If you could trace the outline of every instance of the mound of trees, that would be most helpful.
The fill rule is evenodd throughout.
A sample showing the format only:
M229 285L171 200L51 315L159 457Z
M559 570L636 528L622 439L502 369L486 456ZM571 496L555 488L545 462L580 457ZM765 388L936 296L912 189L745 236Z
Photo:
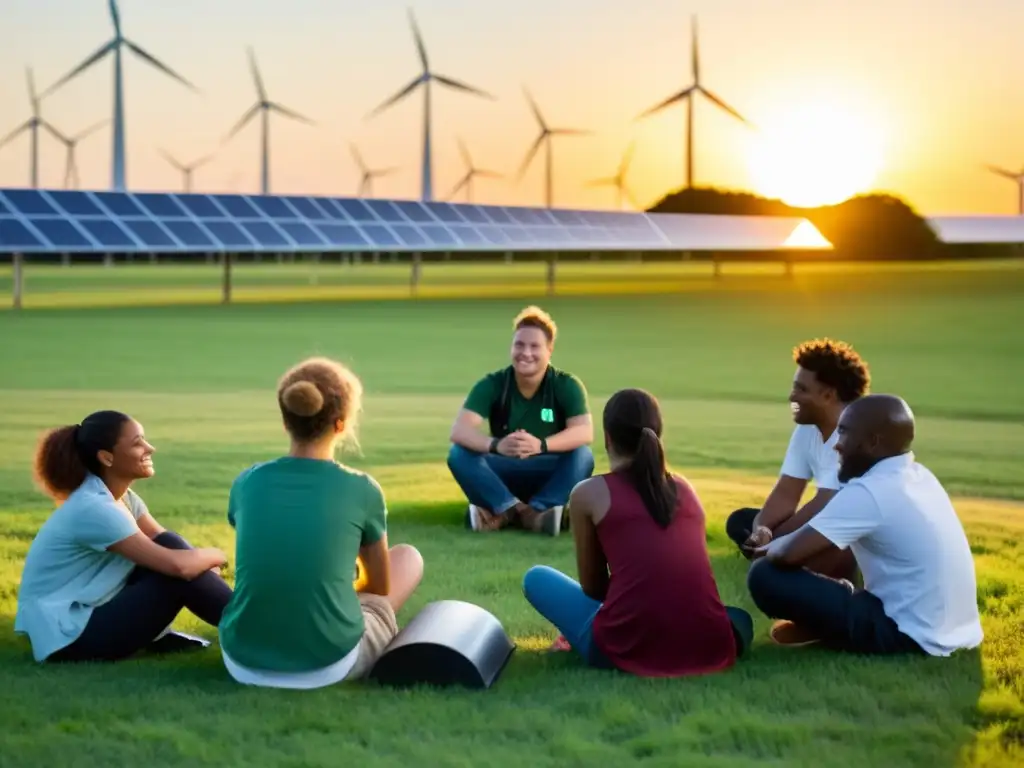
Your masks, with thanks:
M930 259L945 256L945 248L928 222L903 200L889 194L867 194L854 197L835 205L810 208L796 208L776 199L765 198L751 193L703 187L695 187L670 193L648 210L653 213L691 213L731 215L792 216L808 218L833 245L837 256L849 259Z

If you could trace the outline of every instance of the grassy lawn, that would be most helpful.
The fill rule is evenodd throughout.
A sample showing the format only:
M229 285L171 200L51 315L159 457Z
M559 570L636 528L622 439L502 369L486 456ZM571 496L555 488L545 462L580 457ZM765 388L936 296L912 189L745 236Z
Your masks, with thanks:
M651 681L583 669L571 655L542 653L555 634L521 598L520 577L531 564L545 563L574 572L571 541L503 532L497 540L462 530L459 491L444 469L447 430L463 395L478 374L505 365L512 317L524 301L504 299L129 308L0 312L0 716L0 765L447 765L883 766L1021 765L1024 757L1024 487L1024 269L891 272L799 272L794 280L739 278L716 282L692 278L682 294L542 300L561 326L554 362L583 376L598 415L607 396L620 386L646 386L662 400L670 461L694 481L708 512L708 540L723 599L753 611L758 635L752 654L728 673L698 679ZM29 481L30 458L39 431L111 406L139 417L157 448L157 477L136 487L160 521L195 542L234 549L225 516L228 485L240 470L285 448L273 391L283 369L309 354L331 354L355 367L367 390L360 455L345 459L376 474L389 498L391 541L415 543L428 563L423 584L399 622L435 599L467 599L495 613L519 647L491 691L392 691L366 685L305 693L247 690L226 676L217 648L186 658L131 661L112 667L40 668L12 629L22 558L49 505ZM986 640L982 650L948 659L865 660L808 649L776 649L765 639L769 622L754 609L744 591L745 562L724 538L724 516L737 506L757 504L769 490L792 426L785 400L792 371L790 348L805 338L829 334L852 341L873 366L874 390L903 394L918 413L918 455L954 493L975 553ZM217 634L184 615L178 625L215 639Z

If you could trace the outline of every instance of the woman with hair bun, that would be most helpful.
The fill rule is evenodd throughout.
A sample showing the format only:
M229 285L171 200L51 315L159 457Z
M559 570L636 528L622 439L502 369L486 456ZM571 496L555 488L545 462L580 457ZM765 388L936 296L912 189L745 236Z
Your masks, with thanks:
M423 575L423 561L416 548L402 544L389 548L386 526L387 508L381 487L371 476L335 461L338 444L353 441L362 397L362 383L349 369L332 360L318 357L305 360L285 373L278 385L278 404L291 445L287 455L249 467L236 478L229 495L228 521L236 530L236 579L234 595L219 629L223 660L230 675L239 683L278 688L311 689L364 678L398 632L396 614L417 587ZM353 573L358 562L359 578L354 584Z
M605 405L603 422L610 472L582 481L573 489L569 502L580 583L547 566L535 566L525 574L523 588L527 601L562 633L562 638L591 666L616 669L644 677L675 677L713 672L729 668L752 639L752 618L743 610L722 605L707 551L704 511L690 483L667 468L662 440L662 418L656 398L641 389L626 389L616 392Z
M15 631L28 636L36 661L117 661L144 650L163 652L206 647L207 641L170 631L169 626L184 607L215 628L232 590L215 571L227 561L222 551L212 548L194 549L180 536L159 525L131 484L154 475L153 449L138 422L120 411L93 412L79 424L54 429L43 436L36 453L34 471L36 481L59 505L35 536L25 560L18 597Z

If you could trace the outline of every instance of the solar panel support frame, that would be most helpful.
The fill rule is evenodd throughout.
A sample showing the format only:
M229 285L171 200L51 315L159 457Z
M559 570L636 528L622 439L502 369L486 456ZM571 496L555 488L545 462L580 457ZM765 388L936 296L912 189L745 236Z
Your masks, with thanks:
M546 288L548 296L554 296L556 289L557 261L557 253L550 253L547 258L546 273Z
M19 252L15 252L12 257L12 308L19 311L22 307L24 280L24 256Z
M410 271L410 291L412 295L416 295L421 281L422 265L422 253L418 251L413 253Z
M228 251L223 254L222 289L222 304L227 305L231 303L232 291L232 268L234 257L232 252Z

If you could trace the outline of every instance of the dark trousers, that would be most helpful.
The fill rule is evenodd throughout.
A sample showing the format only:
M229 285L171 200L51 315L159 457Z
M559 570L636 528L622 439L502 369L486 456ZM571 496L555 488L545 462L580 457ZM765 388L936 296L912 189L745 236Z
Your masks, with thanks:
M566 504L570 493L576 484L592 475L595 464L593 453L587 445L568 452L543 454L523 459L513 458L497 454L475 452L458 445L452 445L448 455L447 464L453 476L470 503L497 514L504 514L519 500L539 511Z
M857 563L852 553L848 549L834 552L828 552L812 559L807 565L810 570L835 578L844 578L853 581L857 580ZM742 508L735 511L726 519L726 535L740 548L751 534L755 516L761 511L756 508ZM792 524L790 520L786 520L773 530L773 535L777 538L792 532L799 527Z
M748 573L747 584L754 604L769 618L789 620L819 636L824 646L837 650L867 655L880 654L925 653L915 641L900 631L895 622L886 615L881 600L866 590L850 590L849 585L806 569L780 567L763 558L754 562Z
M125 586L114 598L93 611L83 633L70 645L50 656L52 661L115 661L127 658L146 647L171 624L184 607L208 624L216 627L232 595L231 587L216 573L209 571L190 581L162 574L138 565L130 575ZM177 533L164 531L153 540L168 549L192 549L191 545Z

